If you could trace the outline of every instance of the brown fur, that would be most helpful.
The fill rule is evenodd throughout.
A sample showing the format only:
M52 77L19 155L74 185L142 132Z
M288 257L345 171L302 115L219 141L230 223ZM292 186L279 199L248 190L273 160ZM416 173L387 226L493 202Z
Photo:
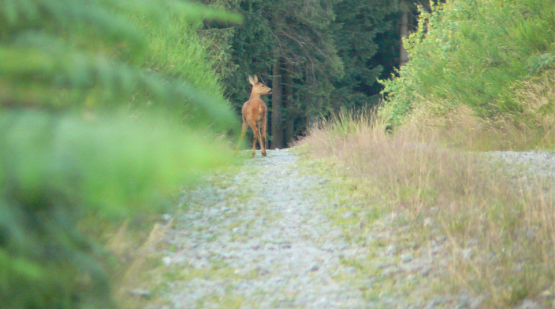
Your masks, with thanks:
M242 131L237 149L238 150L247 129L247 123L253 131L253 139L252 156L255 156L257 140L260 145L262 155L266 157L266 141L267 107L263 100L259 97L262 95L266 95L271 94L272 90L258 81L257 74L253 77L249 76L249 83L253 86L249 100L245 102L242 108L242 117L243 121L242 126Z

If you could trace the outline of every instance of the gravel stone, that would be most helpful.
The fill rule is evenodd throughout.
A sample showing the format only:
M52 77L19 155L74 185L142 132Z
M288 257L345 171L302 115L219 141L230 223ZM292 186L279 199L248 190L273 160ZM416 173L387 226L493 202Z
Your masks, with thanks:
M413 259L412 255L407 253L408 254L404 254L401 256L401 260L403 263L407 263L409 262Z
M129 291L129 294L134 296L146 298L150 298L151 296L151 292L144 290L139 289L136 289Z
M542 308L539 304L531 300L525 299L518 308L519 309L538 309Z
M397 249L397 247L393 245L389 245L391 246L388 246L385 253L387 254L385 255L392 255L396 253Z

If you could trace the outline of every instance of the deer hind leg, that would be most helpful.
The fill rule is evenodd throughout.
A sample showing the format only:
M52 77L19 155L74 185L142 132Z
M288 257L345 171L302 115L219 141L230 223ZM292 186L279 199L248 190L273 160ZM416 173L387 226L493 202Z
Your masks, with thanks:
M258 124L258 129L259 127L258 134L258 141L260 146L261 152L263 156L266 156L265 146L262 139L262 134L260 128L260 124Z
M266 150L266 126L267 122L266 119L266 115L264 114L262 119L261 122L261 140L260 138L261 146L261 152L263 156L265 156L267 155Z
M254 157L256 152L256 148L257 140L259 140L260 131L259 131L258 127L254 127L253 130L253 140L252 153L252 157Z
M249 121L249 126L252 128L253 132L253 140L252 153L252 157L254 157L256 152L256 144L258 139L259 141L260 133L259 127L256 122L256 121L252 120L254 121Z

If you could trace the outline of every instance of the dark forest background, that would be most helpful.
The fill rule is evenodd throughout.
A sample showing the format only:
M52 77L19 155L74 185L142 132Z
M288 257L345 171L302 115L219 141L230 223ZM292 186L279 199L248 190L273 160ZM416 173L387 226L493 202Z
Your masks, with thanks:
M266 98L269 108L269 132L270 148L283 148L303 134L310 125L319 118L328 116L342 108L373 109L381 100L383 87L377 80L389 78L401 64L408 61L408 56L402 45L401 38L416 30L419 8L429 11L431 3L427 0L317 0L313 1L293 0L199 0L202 4L240 13L244 16L244 24L234 25L218 22L204 22L200 29L203 38L208 41L211 56L218 60L215 68L220 75L225 88L225 95L235 108L237 113L250 94L250 86L247 81L248 74L258 74L266 84L273 89L272 97Z

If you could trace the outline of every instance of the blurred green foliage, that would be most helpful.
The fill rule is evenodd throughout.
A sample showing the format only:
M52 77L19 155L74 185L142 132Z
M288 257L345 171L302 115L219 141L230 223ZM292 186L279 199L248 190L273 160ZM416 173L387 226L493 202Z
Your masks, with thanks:
M241 16L183 1L171 0L139 1L115 0L0 0L0 308L114 308L106 272L98 260L99 250L92 240L78 232L76 226L85 216L124 217L134 213L152 211L159 196L173 193L185 182L194 180L199 173L232 161L224 136L239 127L237 119L224 99L218 77L212 71L205 49L194 31L201 20L208 18L228 22L241 22Z
M516 84L555 66L555 12L552 0L518 0L512 1L490 0L463 0L449 2L435 7L431 13L421 12L419 30L411 35L406 44L410 57L410 62L399 69L398 75L389 80L383 81L388 99L382 112L392 124L401 124L416 106L423 106L430 102L434 102L434 108L430 108L430 113L439 115L459 105L466 105L482 118L510 117L518 120L524 108L515 100L514 88Z

